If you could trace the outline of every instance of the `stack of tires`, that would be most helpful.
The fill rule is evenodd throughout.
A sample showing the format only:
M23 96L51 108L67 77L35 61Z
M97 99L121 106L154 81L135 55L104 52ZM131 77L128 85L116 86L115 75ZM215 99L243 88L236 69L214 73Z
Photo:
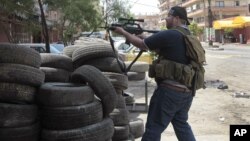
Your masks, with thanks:
M111 140L114 133L114 127L113 122L109 115L115 107L116 97L115 90L110 82L99 70L92 66L84 65L85 66L79 65L71 74L69 83L57 83L65 81L60 81L58 80L66 80L61 78L53 79L49 79L51 83L46 83L40 87L39 93L37 97L37 100L40 106L41 112L41 123L42 127L41 138L42 141L69 140L82 140L107 141ZM42 66L57 69L61 69L70 71L70 67L72 70L72 60L62 56L43 54L42 57ZM84 47L85 46L77 46L76 49ZM61 75L57 76L58 77L64 77Z
M43 72L39 68L41 64L41 58L38 52L34 50L27 47L22 47L12 44L2 44L0 47L0 116L0 141L39 141L39 133L40 131L38 117L38 108L35 104L35 97L38 87L43 84L45 76Z
M94 95L95 94L93 90L89 85L77 83L46 83L41 86L37 99L40 105L41 113L41 123L42 127L41 138L42 141L68 140L89 140L102 141L109 140L112 136L114 131L113 123L111 119L104 116L103 117L104 113L101 101L95 98ZM77 80L76 78L73 79L78 81L82 77L77 76ZM73 76L77 75L77 72L73 75Z
M130 141L135 139L133 139L134 137L130 134L129 123L129 112L127 108L126 107L125 100L123 96L123 92L128 86L128 79L126 75L112 72L103 72L103 73L109 80L113 85L116 90L117 98L117 102L116 107L110 114L110 116L114 123L115 127L115 131L112 141L126 141L124 140Z
M85 40L81 39L80 38L81 42L80 41L75 45L77 49L74 50L72 54L73 65L76 69L80 67L92 66L97 69L101 71L103 76L108 79L111 83L113 88L115 89L114 94L115 94L117 98L115 106L115 108L109 115L112 120L113 120L114 124L114 134L112 138L112 141L132 140L132 137L130 136L129 125L129 113L126 107L125 101L122 95L123 91L123 90L127 89L128 85L128 79L126 75L122 74L123 73L115 56L116 55L113 51L111 45L107 42L102 42L97 40L95 41L86 40L88 39L86 37ZM125 65L123 61L119 60L120 61L120 65L124 66ZM98 82L99 77L95 78ZM104 84L100 83L99 87ZM110 99L109 102L111 102Z
M132 66L128 73L128 80L131 81L136 81L145 80L146 75L146 71L147 72L149 68L149 64L145 62L137 61L132 65ZM131 62L129 61L127 61L125 63L127 67Z
M73 70L73 67L72 60L70 57L63 55L59 54L45 53L41 53L41 60L42 60L40 69L45 73L45 82L69 82L70 76Z
M132 66L128 73L127 72L128 77L128 80L131 82L135 82L145 80L146 76L146 72L147 72L149 68L149 64L145 62L136 61ZM135 101L134 94L130 92L125 92L123 96L124 96L126 104L130 104L130 105L134 103ZM125 64L127 66L129 66L131 62L130 61L126 61Z
M146 80L146 72L147 72L149 68L149 64L145 62L136 61L132 66L128 73L127 73L130 84L136 83L136 84L140 81L148 80ZM136 139L142 136L144 132L144 124L142 119L138 118L134 119L130 119L129 123L130 131ZM124 92L123 97L124 95L125 101L125 103L129 105L133 105L135 102L135 98L133 93L129 92ZM126 66L129 66L131 62L127 61L126 63L125 61ZM145 83L143 82L142 82L143 84Z
M73 53L76 49L87 46L97 44L101 45L99 44L107 45L110 43L108 42L107 41L94 38L84 37L80 37L80 39L75 41L74 45L66 46L63 51L64 55L68 56L68 57L72 58Z

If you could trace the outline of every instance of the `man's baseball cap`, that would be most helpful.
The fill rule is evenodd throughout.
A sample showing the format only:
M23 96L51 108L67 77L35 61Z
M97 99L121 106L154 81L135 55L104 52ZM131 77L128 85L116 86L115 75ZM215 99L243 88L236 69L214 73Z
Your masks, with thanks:
M181 19L186 20L186 24L189 25L190 25L190 22L187 20L190 18L187 17L187 13L185 8L183 7L177 6L175 6L171 8L168 14L172 15L173 16L177 16Z

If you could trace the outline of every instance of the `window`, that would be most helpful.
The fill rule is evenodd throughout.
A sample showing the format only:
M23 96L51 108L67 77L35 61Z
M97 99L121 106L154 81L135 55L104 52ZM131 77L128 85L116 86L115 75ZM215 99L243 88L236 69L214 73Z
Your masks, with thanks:
M187 13L191 12L191 7L187 7L186 9Z
M240 6L240 0L239 2L238 0L234 2L234 6Z
M224 1L216 1L215 5L217 6L215 7L224 7Z
M197 9L197 5L196 4L192 6L192 10L196 11L195 10Z
M200 4L199 2L197 5L197 9L201 9Z

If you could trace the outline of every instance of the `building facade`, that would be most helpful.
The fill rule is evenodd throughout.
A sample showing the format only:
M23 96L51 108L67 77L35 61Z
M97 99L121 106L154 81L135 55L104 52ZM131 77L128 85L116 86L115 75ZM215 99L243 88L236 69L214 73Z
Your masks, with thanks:
M208 31L212 35L213 41L215 37L215 31L213 30L209 30L208 28L209 25L208 20L208 14L209 0L159 0L160 4L159 7L161 12L160 15L161 18L160 23L164 23L165 22L164 18L166 17L169 10L172 6L178 5L186 8L188 15L188 17L193 19L198 25L200 27L204 28L204 35L203 40L208 40ZM217 20L234 17L239 16L249 16L250 14L250 9L249 2L250 0L211 0L211 4L212 18L213 20Z
M159 25L159 21L160 19L158 14L144 14L146 15L138 14L140 15L136 15L135 18L138 19L144 19L144 22L138 24L140 24L140 25L143 29L152 30L160 30Z

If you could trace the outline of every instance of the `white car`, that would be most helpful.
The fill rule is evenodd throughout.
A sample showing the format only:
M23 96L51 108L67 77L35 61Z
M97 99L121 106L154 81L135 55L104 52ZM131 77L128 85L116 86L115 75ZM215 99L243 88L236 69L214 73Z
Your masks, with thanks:
M18 44L18 45L31 48L34 49L40 53L46 53L46 48L44 43L20 43L22 44ZM50 53L60 54L63 52L61 52L53 46L51 44L50 47Z
M125 40L121 40L114 42L114 47L119 51L117 52L125 53L132 49L134 46L131 44L127 44L126 45Z
M114 46L115 46L115 47L121 55L122 53L124 57L125 62L126 61L133 61L136 57L140 51L140 49L131 44L127 44L126 45L125 40L121 40L117 42L116 42ZM151 53L147 51L148 52L143 52L141 56L138 59L138 61L146 62L150 64L152 63L152 61L153 57L149 54Z

